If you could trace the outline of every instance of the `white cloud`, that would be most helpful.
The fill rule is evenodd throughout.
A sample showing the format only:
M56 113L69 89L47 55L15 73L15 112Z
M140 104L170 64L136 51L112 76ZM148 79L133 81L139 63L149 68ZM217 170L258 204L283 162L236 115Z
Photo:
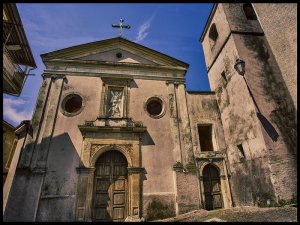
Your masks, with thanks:
M136 38L136 42L139 42L143 40L148 34L149 33L145 31L150 27L150 22L148 21L147 20L144 24L143 23L139 29L138 34Z
M143 40L149 33L150 32L147 32L150 27L152 19L154 18L154 15L152 15L151 18L144 22L139 28L139 29L135 42L139 42Z
M20 106L23 108L25 107L20 105L24 105L27 102L20 98L14 99L4 97L3 102L3 116L5 116L9 119L17 124L20 124L21 121L26 120L30 120L33 112L25 109L21 111L19 111L15 108L19 106Z

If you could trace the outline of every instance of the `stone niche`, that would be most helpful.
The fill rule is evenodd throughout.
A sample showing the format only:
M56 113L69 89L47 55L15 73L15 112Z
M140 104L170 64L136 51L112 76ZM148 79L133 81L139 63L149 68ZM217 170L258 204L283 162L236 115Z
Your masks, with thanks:
M76 221L93 221L93 194L95 170L95 164L100 156L104 153L111 150L118 151L124 155L128 163L127 172L127 190L125 206L125 221L142 221L142 185L145 171L142 166L141 153L141 136L147 129L139 122L135 122L128 118L115 121L117 118L99 118L95 121L88 121L83 125L79 125L79 128L83 136L83 142L81 156L80 155L81 164L77 169L79 176L78 180L76 204Z

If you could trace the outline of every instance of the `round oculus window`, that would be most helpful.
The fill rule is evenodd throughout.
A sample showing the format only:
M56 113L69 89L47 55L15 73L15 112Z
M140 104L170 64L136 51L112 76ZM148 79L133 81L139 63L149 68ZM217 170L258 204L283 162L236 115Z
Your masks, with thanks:
M116 53L116 57L119 58L123 57L122 56L122 54L123 53L120 52Z
M160 98L156 97L152 97L148 99L145 105L145 108L149 115L154 118L161 118L164 114L165 113L163 101Z
M63 114L67 115L68 116L73 116L78 114L82 111L83 107L83 99L80 95L76 94L72 94L68 95L63 99L62 104Z

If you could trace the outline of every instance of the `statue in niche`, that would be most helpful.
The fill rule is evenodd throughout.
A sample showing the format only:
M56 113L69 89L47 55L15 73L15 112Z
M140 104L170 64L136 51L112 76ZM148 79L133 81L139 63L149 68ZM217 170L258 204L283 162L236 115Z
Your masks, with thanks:
M121 105L122 95L122 91L115 91L111 90L110 95L109 107L108 114L111 116L121 116L121 108L120 110Z

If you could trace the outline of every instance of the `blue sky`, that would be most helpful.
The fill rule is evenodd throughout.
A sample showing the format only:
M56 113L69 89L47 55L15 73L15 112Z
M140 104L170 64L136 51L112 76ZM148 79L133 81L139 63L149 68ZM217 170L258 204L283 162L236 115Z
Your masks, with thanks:
M210 90L203 53L202 46L199 40L213 5L200 3L194 4L171 3L167 4L138 4L134 3L126 4L115 3L111 4L56 4L17 4L23 25L38 68L31 72L36 76L29 76L20 97L15 97L3 94L3 118L16 127L23 120L31 119L42 80L41 76L45 67L40 57L41 54L76 45L117 37L119 34L119 30L110 26L114 23L118 24L121 17L125 20L123 24L132 26L130 30L124 30L123 37L129 40L163 53L180 60L189 64L189 69L186 75L186 84L187 90L199 90L206 91Z

